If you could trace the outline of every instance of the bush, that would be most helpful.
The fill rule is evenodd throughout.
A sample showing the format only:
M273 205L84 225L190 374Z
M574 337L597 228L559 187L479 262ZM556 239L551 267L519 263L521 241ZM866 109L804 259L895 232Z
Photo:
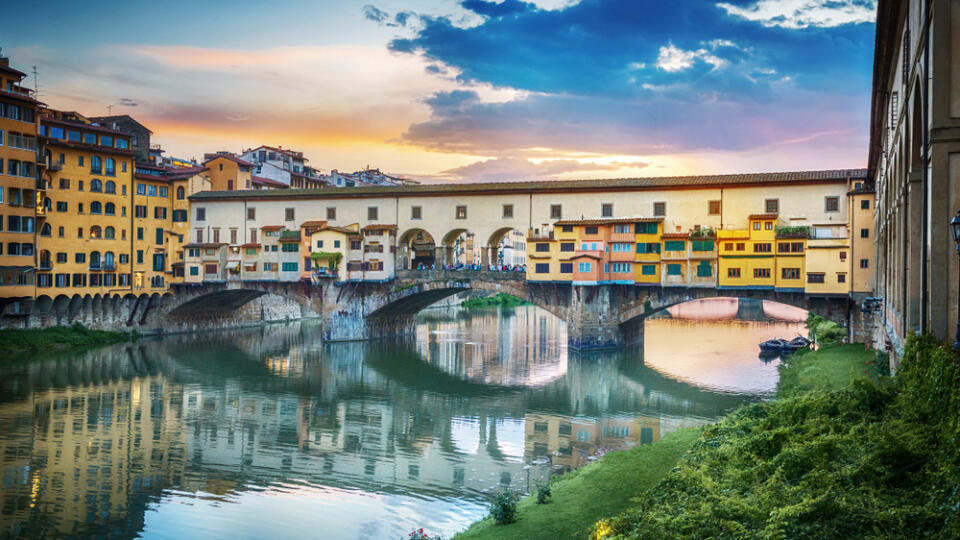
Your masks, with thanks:
M425 533L423 527L408 534L408 540L442 540L441 536L432 537Z
M494 519L495 523L501 525L513 523L516 521L518 512L517 504L519 499L519 495L506 488L502 491L497 492L491 505L490 514Z
M549 483L541 483L539 480L537 483L537 504L545 504L549 501L547 501L551 494L551 489Z
M705 427L699 440L675 468L657 487L637 497L639 508L596 523L592 538L960 538L960 444L960 376L954 355L931 338L909 338L904 358L895 377L858 377L840 391L815 390L741 408L717 424Z
M844 342L846 340L848 333L845 327L814 313L810 312L807 319L806 324L809 331L809 338L815 342L819 346L828 346Z

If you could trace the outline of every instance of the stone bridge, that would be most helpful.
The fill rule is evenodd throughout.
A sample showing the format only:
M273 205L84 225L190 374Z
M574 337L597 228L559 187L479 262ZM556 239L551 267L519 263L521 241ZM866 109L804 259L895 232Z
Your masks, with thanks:
M569 284L527 282L524 273L476 271L409 271L399 271L396 280L388 282L307 283L264 281L231 281L198 285L177 285L173 295L157 298L142 319L142 331L187 331L288 319L318 317L323 320L323 339L330 341L364 340L411 334L414 330L416 313L439 300L464 291L477 290L516 295L566 321L570 346L579 349L611 348L642 342L645 318L668 307L692 300L719 297L752 298L774 301L813 311L847 326L855 313L852 302L847 297L818 297L765 290L719 290L715 288L679 287L647 287L631 285L578 286Z

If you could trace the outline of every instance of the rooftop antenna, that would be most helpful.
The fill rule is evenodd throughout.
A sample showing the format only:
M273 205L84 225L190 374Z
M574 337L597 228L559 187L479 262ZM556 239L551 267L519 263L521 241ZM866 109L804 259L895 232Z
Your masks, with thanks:
M112 105L107 105L108 112L108 116L112 116L112 108L115 106L111 104Z
M32 66L32 71L34 78L34 91L35 99L39 99L40 95L39 91L38 78L38 71L36 65Z

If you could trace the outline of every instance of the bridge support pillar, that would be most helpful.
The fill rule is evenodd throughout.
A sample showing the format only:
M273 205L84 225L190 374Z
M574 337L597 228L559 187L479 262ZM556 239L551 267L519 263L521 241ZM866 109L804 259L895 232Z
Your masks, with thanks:
M574 286L571 296L567 316L568 347L584 350L593 349L609 349L618 348L630 343L630 335L625 335L621 327L617 308L618 304L614 287L603 285L599 286ZM639 329L642 337L642 321Z

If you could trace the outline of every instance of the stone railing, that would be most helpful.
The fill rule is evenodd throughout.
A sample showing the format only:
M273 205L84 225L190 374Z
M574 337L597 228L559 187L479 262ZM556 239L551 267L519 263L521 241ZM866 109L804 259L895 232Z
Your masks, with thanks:
M396 279L401 280L476 280L499 281L524 281L526 278L526 272L520 272L481 270L397 270Z

